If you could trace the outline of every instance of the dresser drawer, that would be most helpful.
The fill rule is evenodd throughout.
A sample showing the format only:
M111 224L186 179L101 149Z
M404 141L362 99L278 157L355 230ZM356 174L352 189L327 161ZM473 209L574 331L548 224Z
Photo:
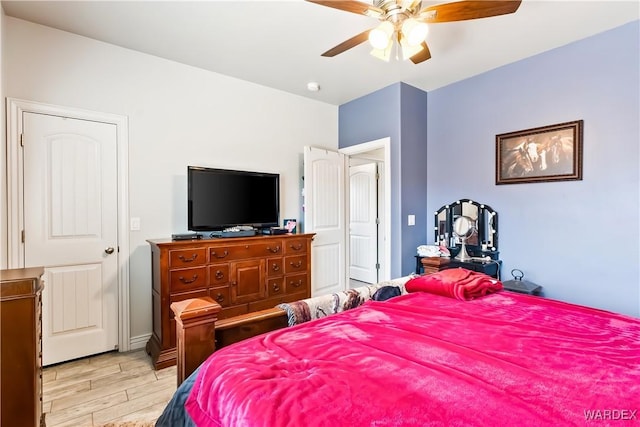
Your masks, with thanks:
M301 254L307 252L307 239L287 239L284 244L285 248L284 252L286 255Z
M207 287L207 267L199 267L197 268L192 268L173 270L170 271L170 285L171 293L189 291Z
M269 279L267 284L268 290L268 297L272 297L286 294L285 290L284 277L280 277L276 278Z
M269 255L282 254L282 243L280 239L265 243L257 243L234 245L223 247L210 248L210 260L211 262L243 259L268 256Z
M229 264L214 264L209 266L209 286L221 286L227 284L229 280Z
M283 267L283 258L268 258L267 261L267 276L270 277L281 276L284 270Z
M307 255L299 255L297 256L289 256L285 258L285 273L287 274L303 272L306 272L307 268Z
M297 274L288 276L285 277L285 281L286 293L289 294L305 292L305 294L308 290L308 285L307 276L306 272L301 274Z
M210 289L210 297L223 307L226 307L230 305L230 300L229 287L227 286L225 287L219 287Z
M170 268L185 268L203 265L206 263L206 248L202 247L202 248L171 250L169 252L169 262Z

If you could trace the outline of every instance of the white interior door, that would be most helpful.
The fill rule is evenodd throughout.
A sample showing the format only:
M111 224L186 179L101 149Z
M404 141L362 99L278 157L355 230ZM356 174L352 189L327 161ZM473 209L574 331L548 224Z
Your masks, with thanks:
M117 146L116 125L51 115L23 112L24 170L24 266L45 266L43 300L43 364L47 365L115 349L118 343L118 315Z
M342 291L346 289L345 232L344 216L345 198L345 158L343 154L337 152L309 147L304 148L304 171L305 205L304 218L305 232L316 233L312 247L312 296L321 295Z
M350 253L349 260L349 271L351 279L373 284L378 282L378 255L377 251L378 245L378 214L377 191L378 186L377 179L377 163L370 163L349 167L349 197L350 201L349 210L349 249Z

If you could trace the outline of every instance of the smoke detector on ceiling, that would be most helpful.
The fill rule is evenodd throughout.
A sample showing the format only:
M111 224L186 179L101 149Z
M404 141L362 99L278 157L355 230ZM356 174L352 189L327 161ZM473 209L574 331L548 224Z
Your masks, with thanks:
M307 89L312 92L318 92L320 89L320 85L316 82L311 82L307 83Z

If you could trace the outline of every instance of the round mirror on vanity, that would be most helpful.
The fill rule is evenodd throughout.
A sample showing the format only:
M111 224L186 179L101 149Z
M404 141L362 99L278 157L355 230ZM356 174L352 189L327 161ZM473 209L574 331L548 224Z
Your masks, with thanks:
M472 257L468 253L466 249L466 243L467 239L473 235L475 231L475 225L473 220L469 217L464 215L457 218L454 220L452 232L460 241L460 250L455 258L457 260L465 262L467 261L471 261Z

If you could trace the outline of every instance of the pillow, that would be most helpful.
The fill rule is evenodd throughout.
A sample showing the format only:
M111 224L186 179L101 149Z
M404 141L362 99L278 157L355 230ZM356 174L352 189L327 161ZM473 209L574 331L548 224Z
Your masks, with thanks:
M485 274L461 268L443 270L429 275L419 276L409 280L405 286L407 292L426 292L452 298L456 298L462 300L470 300L484 296L498 291L503 289L502 283L498 280L491 277Z
M396 286L382 286L373 294L371 299L375 301L385 301L396 296L402 295L401 294L400 288Z

